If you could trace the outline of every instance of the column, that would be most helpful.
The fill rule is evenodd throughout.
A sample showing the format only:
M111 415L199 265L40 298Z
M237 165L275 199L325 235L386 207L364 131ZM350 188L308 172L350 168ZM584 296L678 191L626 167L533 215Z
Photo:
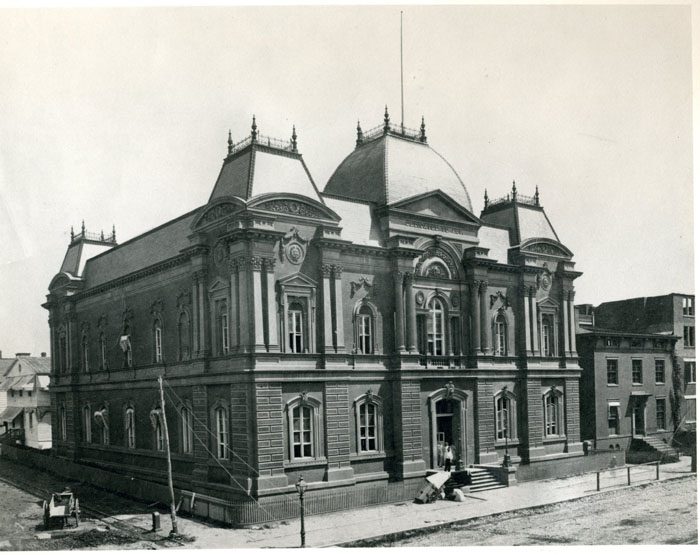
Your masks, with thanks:
M206 323L206 319L207 313L205 309L206 296L205 293L206 275L204 271L198 271L198 312L199 334L199 356L206 356L207 352Z
M332 301L331 296L331 286L330 281L332 273L332 266L328 264L322 264L321 268L322 276L323 304L323 316L324 328L323 349L326 354L334 352L333 341Z
M570 351L569 314L567 297L568 295L566 291L562 292L561 308L562 316L563 334L564 342L562 348L561 356L565 358Z
M193 277L192 292L192 319L191 326L193 342L191 356L193 358L197 356L200 348L199 331L199 297L198 293L199 287L199 273L195 272Z
M251 257L252 278L254 323L254 348L256 352L265 351L264 327L263 314L265 309L263 304L262 283L262 258L258 257Z
M417 344L416 327L415 295L413 286L414 280L414 274L411 272L406 272L405 276L406 288L406 302L407 308L406 312L407 324L407 350L411 353L415 353Z
M524 312L525 334L525 347L526 355L531 353L531 331L530 310L530 306L529 287L524 287Z
M488 295L487 296L488 281L481 281L479 290L481 303L481 343L483 354L492 354L491 341L491 328L489 320Z
M472 307L471 322L471 329L472 343L470 351L476 356L481 350L481 322L479 298L479 293L480 281L474 280L471 286L471 303Z
M56 369L57 354L55 333L54 320L53 316L50 316L48 320L49 325L50 329L50 350L49 352L51 368L51 374L53 375L57 374ZM49 313L53 315L53 310ZM53 403L52 406L57 407Z
M395 313L395 348L397 354L405 351L405 324L404 311L403 288L403 272L397 271L394 274Z
M240 342L240 315L239 310L238 287L237 281L238 277L237 262L232 259L229 262L229 279L230 301L230 308L229 312L230 316L229 332L230 338L230 350L233 352L238 349Z
M278 315L275 286L275 276L274 274L275 258L264 258L264 262L266 274L267 313L267 339L268 351L273 352L279 352L279 347L278 320Z
M576 341L576 330L575 313L575 309L573 297L574 297L574 292L570 291L568 295L568 299L570 330L570 346L571 356L577 356Z
M344 340L345 339L344 332L343 310L343 306L342 302L343 298L342 291L342 266L334 264L332 268L335 288L335 307L334 311L335 321L335 338L336 352L341 353L345 351Z
M534 297L532 287L530 290L530 296L529 298L531 310L530 311L531 322L532 340L532 349L533 355L538 356L541 354L539 345L540 343L540 336L539 323L538 319L536 302Z
M250 292L248 288L248 281L247 277L249 261L246 257L242 256L237 259L238 280L237 278L239 306L239 331L240 341L239 346L243 352L250 352L253 341L251 334L250 305Z

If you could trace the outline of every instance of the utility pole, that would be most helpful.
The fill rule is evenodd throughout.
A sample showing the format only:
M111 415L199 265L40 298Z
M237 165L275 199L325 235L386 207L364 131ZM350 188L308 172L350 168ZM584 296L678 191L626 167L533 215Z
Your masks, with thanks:
M178 528L176 516L176 509L172 475L172 466L170 454L170 447L169 438L165 408L163 388L163 380L161 375L158 379L160 393L161 405L161 413L163 426L163 430L165 438L165 445L167 464L168 483L171 501L170 509L172 525L171 535L178 535Z

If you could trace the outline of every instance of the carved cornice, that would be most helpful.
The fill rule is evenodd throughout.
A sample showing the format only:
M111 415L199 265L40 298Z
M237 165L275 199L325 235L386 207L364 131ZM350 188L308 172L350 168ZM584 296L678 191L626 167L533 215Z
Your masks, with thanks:
M261 271L262 267L263 260L262 257L254 256L249 259L250 268L251 267L253 271Z
M404 281L406 285L407 286L411 286L414 284L415 280L415 274L412 272L405 272L404 277Z
M484 293L487 291L488 285L488 281L486 280L481 280L479 284L479 291L480 293Z
M238 270L238 259L233 257L230 257L228 263L228 269L230 273L236 273Z
M321 273L323 278L329 278L332 276L333 266L330 264L322 264L321 267Z

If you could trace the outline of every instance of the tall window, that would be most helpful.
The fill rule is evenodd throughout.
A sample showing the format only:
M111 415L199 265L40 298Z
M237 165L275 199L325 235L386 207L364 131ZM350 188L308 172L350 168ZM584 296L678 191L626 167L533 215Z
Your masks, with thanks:
M156 363L161 363L163 359L162 352L162 330L161 323L158 319L154 325L154 357Z
M683 297L683 316L694 316L694 298L690 297Z
M91 409L89 405L85 405L82 412L83 428L83 440L87 443L92 443L92 426L91 428L92 420L92 413Z
M155 421L154 439L155 447L156 451L164 451L164 438L162 422L161 413L159 409L158 415Z
M656 398L656 424L657 430L662 430L666 428L666 402L664 398Z
M226 410L222 407L215 408L214 414L216 430L216 451L218 459L226 459L228 450L228 437L227 414Z
M123 333L120 339L120 347L124 355L124 365L129 368L133 365L132 349L130 331L130 327L127 325L125 325Z
M64 441L67 440L67 415L65 405L62 404L59 408L58 414L59 422L59 435L60 439Z
M548 357L555 355L554 344L553 329L553 323L551 315L542 315L542 340L543 354Z
M302 353L304 349L303 314L303 306L298 302L292 302L289 306L287 317L288 319L287 324L288 342L289 352L294 353Z
M635 384L643 384L643 374L642 359L632 359L632 382Z
M436 356L440 356L444 355L444 311L441 303L437 298L433 298L429 304L429 309L427 325L427 343L428 355Z
M655 360L655 383L665 383L665 360Z
M377 408L375 404L365 401L358 406L359 414L359 452L368 452L377 451Z
M517 413L515 397L511 393L501 391L496 395L495 400L496 428L496 440L504 440L507 438L510 440L517 438Z
M181 449L182 453L189 454L193 452L193 418L191 410L187 406L183 406L180 411Z
M615 359L607 359L607 385L618 385L618 361Z
M500 314L496 318L494 326L494 342L495 340L494 351L495 355L500 356L507 356L506 329L506 321L504 315Z
M126 444L127 448L131 449L135 449L135 413L134 408L130 407L125 410L125 436Z
M372 354L373 350L372 310L367 306L362 306L359 311L356 319L357 331L357 351L361 354Z
M608 406L608 435L619 435L620 417L619 409L619 405L614 405L612 404Z
M95 421L97 423L99 432L99 440L102 445L109 445L109 432L108 413L107 408L103 406L103 408L98 411L96 411L94 415Z
M190 356L190 321L188 313L183 310L180 314L178 324L178 334L179 360L182 361L189 360Z
M104 332L102 332L99 337L100 359L100 366L102 370L107 369L107 353L106 340Z
M313 411L312 407L305 405L299 405L292 410L293 421L293 458L308 458L313 457Z
M227 354L229 351L229 321L228 310L226 302L218 302L218 334L219 336L218 341L220 354Z
M83 334L81 342L81 353L83 372L89 372L89 354L88 341L87 334Z
M684 363L685 383L687 384L696 382L696 365L695 361L687 361Z
M545 419L544 423L545 427L545 436L548 437L561 435L561 400L561 395L555 390L549 390L544 396L544 415Z
M695 337L694 326L684 326L684 347L695 347Z
M58 366L61 373L65 373L68 368L68 359L67 346L66 333L62 331L59 335L59 357Z

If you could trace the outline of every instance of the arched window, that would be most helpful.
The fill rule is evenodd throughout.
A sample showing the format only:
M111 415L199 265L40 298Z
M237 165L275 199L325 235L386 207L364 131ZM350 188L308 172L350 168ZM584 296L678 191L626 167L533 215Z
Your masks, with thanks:
M107 370L107 353L106 340L104 332L101 332L99 337L100 359L100 366L102 370Z
M131 341L130 331L130 327L127 323L124 327L122 335L119 342L121 348L124 355L124 366L130 368L133 366L132 348Z
M178 350L179 360L182 361L189 360L190 356L190 319L188 313L185 311L181 311L178 322Z
M87 334L83 333L81 341L81 357L82 367L84 372L89 372L89 350L88 339Z
M543 395L544 425L544 433L545 437L554 437L563 435L562 423L563 403L563 396L556 388L552 387Z
M427 331L427 354L433 356L441 356L445 354L444 343L444 313L442 303L435 297L430 302L428 306Z
M218 459L228 459L228 415L226 410L223 406L219 406L214 409L214 414L216 437L216 455Z
M90 405L84 405L82 412L83 436L83 441L87 443L92 443L92 413Z
M162 346L162 326L160 320L156 320L154 324L154 358L156 363L160 363L163 361Z
M290 303L287 313L287 324L288 344L289 352L294 353L303 353L305 341L304 334L304 310L303 306L299 301Z
M164 439L162 421L160 417L156 419L154 434L154 443L156 451L164 451Z
M135 449L135 412L133 407L128 407L125 412L125 437L126 447L130 449Z
M287 407L288 417L289 455L290 460L319 458L320 454L319 435L319 414L320 402L306 395L303 395L289 402Z
M193 451L193 417L191 409L187 406L183 406L180 410L180 430L181 452L187 454L191 454Z
M371 453L383 451L382 403L379 397L368 392L369 393L355 400L357 453Z
M496 426L496 440L513 440L517 438L517 408L515 396L510 392L501 390L494 396L495 404Z
M365 304L359 310L356 316L356 338L357 352L360 354L372 354L374 351L374 315L371 308Z
M507 356L507 325L505 316L499 313L494 322L494 353L498 356Z
M68 366L68 356L67 345L66 332L62 330L59 334L58 343L58 351L59 357L58 364L59 372L63 373L67 372Z
M109 436L109 421L108 410L104 405L102 408L94 413L94 418L96 423L98 427L99 438L102 445L109 445L110 441Z

